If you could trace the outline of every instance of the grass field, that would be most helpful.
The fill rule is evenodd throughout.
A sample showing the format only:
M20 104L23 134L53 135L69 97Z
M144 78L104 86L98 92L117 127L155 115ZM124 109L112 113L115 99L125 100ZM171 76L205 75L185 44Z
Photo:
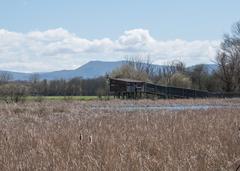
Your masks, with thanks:
M96 100L100 98L97 96L40 96L40 97L38 96L28 96L27 95L26 100L31 100L35 101L40 99L41 98L41 100Z
M167 170L191 171L196 170L203 171L207 170L211 171L215 171L235 170L240 163L240 108L197 110L165 110L153 111L149 110L129 111L119 111L114 109L120 106L134 106L143 105L152 106L156 105L195 104L229 105L236 106L240 105L240 99L201 99L199 100L158 100L154 101L148 100L131 101L131 100L122 101L118 100L102 101L95 100L87 101L72 101L48 100L40 102L28 101L24 103L0 103L0 166L1 170L115 170L128 170L132 171L147 170ZM109 111L107 107L102 110L97 108L102 107L114 106Z

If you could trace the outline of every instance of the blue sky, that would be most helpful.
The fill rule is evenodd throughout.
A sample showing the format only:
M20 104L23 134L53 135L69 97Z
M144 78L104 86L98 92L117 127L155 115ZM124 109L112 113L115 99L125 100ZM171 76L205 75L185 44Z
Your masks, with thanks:
M86 1L80 0L1 0L0 9L0 35L2 39L0 39L0 51L0 58L2 62L0 69L4 69L29 72L36 71L47 71L61 69L71 69L92 60L120 60L123 56L134 55L151 55L154 63L161 63L164 61L171 60L175 57L181 59L189 65L199 62L208 63L212 61L214 56L214 51L221 40L223 33L230 32L231 25L240 19L240 0L234 0L159 0L123 0L119 1L107 0L90 0ZM50 48L54 48L47 53L36 53L49 50ZM52 64L46 63L46 59L51 59ZM20 42L16 44L11 43L12 40ZM63 63L55 62L58 60L63 60ZM80 47L90 46L83 50ZM46 67L36 67L40 64ZM195 51L189 51L191 47ZM106 51L101 51L102 47ZM172 48L176 45L176 49ZM8 49L4 49L7 45ZM61 56L60 52L64 52Z

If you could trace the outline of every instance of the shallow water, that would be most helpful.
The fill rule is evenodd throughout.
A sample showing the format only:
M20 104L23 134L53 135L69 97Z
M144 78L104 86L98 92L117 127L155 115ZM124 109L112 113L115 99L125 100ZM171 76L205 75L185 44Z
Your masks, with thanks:
M206 104L196 105L184 105L180 104L182 105L171 105L151 106L145 105L147 106L141 105L133 105L127 106L129 105L119 106L92 106L92 109L101 110L120 111L140 111L142 110L146 111L150 111L169 110L177 111L188 110L199 110L218 109L240 109L240 106L238 105L210 105Z

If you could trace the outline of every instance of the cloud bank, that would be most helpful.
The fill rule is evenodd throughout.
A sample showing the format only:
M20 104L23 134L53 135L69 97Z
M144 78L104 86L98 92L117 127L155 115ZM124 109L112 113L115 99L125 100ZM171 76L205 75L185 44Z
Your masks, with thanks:
M6 70L26 72L36 72L51 71L65 69L71 69L76 68L85 63L92 60L101 60L106 61L123 60L127 56L150 56L154 64L163 64L169 61L176 59L184 61L187 65L191 65L201 63L210 63L215 58L216 52L219 46L220 41L211 41L207 40L203 41L198 40L194 41L188 41L179 39L164 41L153 38L150 34L148 30L140 29L129 30L124 32L117 40L112 40L108 38L90 40L82 38L61 28L44 31L35 31L24 33L12 32L4 29L0 29L0 70Z

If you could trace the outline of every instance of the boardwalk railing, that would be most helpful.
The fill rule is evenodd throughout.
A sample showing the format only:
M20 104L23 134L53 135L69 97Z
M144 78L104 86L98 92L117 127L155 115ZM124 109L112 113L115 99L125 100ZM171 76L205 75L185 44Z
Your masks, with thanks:
M182 88L167 86L163 86L149 83L145 83L145 93L150 94L154 94L163 96L167 97L180 98L204 98L209 97L211 96L209 92L207 91L203 91L191 89Z
M115 96L126 98L140 98L150 95L161 97L170 98L206 98L210 97L223 98L227 98L240 97L240 93L228 93L212 92L199 90L183 88L176 87L170 86L166 86L149 83L136 80L124 79L110 79L109 83L110 87L110 92Z

